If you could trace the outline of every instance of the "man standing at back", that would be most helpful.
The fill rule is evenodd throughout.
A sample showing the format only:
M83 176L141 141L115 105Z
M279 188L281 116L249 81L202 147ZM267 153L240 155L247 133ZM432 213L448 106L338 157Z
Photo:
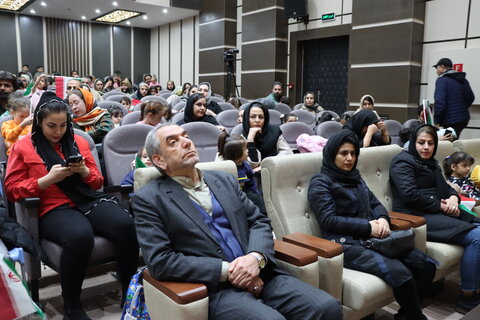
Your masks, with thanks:
M147 265L152 276L158 280L202 283L207 286L209 297L209 319L323 319L334 320L342 318L340 303L326 293L287 274L278 268L274 256L272 233L268 218L260 213L259 209L241 192L237 180L233 175L216 171L200 171L194 167L199 160L196 149L185 130L177 125L165 124L157 127L148 134L145 147L152 162L163 175L138 191L132 198L132 208L134 213L138 239Z
M281 82L277 82L277 81L273 83L272 92L271 94L265 98L273 101L276 103L280 103L283 91L282 84Z
M438 77L436 84L434 96L435 104L434 121L436 126L441 126L445 128L452 127L455 131L458 138L463 129L467 126L470 119L469 109L475 98L469 83L465 78L466 73L457 71L452 69L453 65L449 58L442 58L433 66L436 70Z
M8 104L7 106L9 94L17 90L17 80L15 76L11 73L7 71L0 71L0 119L4 113L8 110Z

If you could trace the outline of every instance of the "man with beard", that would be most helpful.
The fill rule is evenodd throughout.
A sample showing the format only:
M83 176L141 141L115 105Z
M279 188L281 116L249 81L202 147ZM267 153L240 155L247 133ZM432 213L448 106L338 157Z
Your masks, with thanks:
M282 87L282 83L280 82L274 82L273 84L272 93L265 98L274 101L275 103L279 103L281 100L283 90Z
M0 117L8 110L7 105L9 94L17 90L17 80L15 76L11 72L5 71L0 71Z

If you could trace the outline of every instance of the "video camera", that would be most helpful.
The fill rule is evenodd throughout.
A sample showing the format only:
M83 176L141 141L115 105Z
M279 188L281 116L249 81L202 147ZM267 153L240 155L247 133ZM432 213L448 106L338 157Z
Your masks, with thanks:
M230 49L224 52L224 62L231 62L235 61L236 57L236 54L239 53L239 49Z

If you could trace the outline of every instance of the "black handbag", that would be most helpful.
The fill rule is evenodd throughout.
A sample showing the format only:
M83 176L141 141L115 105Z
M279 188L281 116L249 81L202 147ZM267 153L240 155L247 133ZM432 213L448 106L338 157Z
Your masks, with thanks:
M415 242L415 233L413 229L409 229L407 230L391 231L390 235L384 238L370 238L366 240L361 241L361 244L366 248L374 250L389 258L396 258L408 252L414 248Z

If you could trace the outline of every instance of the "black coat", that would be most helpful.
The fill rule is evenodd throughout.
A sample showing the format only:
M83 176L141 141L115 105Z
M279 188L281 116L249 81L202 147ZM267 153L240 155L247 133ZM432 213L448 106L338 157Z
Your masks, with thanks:
M211 100L209 104L207 105L207 109L211 110L212 111L216 114L218 114L224 110L219 106L219 104L218 103L212 100Z
M329 240L342 238L353 239L366 238L370 237L371 229L369 221L378 219L382 217L390 221L388 214L385 208L370 190L363 180L358 186L359 191L344 186L332 180L327 174L319 173L312 178L308 192L308 197L311 209L315 214L318 221L323 232L322 236ZM365 197L359 197L357 193L365 195Z
M448 198L452 195L458 196L455 190L447 184L438 165L434 170L426 165L416 160L414 156L407 152L403 151L392 159L390 170L390 184L392 189L393 201L393 210L396 211L424 217L427 223L427 236L428 240L442 242L447 242L454 236L464 231L475 228L471 223L474 219L473 215L463 212L459 218L448 216L442 213L440 208L441 200Z

